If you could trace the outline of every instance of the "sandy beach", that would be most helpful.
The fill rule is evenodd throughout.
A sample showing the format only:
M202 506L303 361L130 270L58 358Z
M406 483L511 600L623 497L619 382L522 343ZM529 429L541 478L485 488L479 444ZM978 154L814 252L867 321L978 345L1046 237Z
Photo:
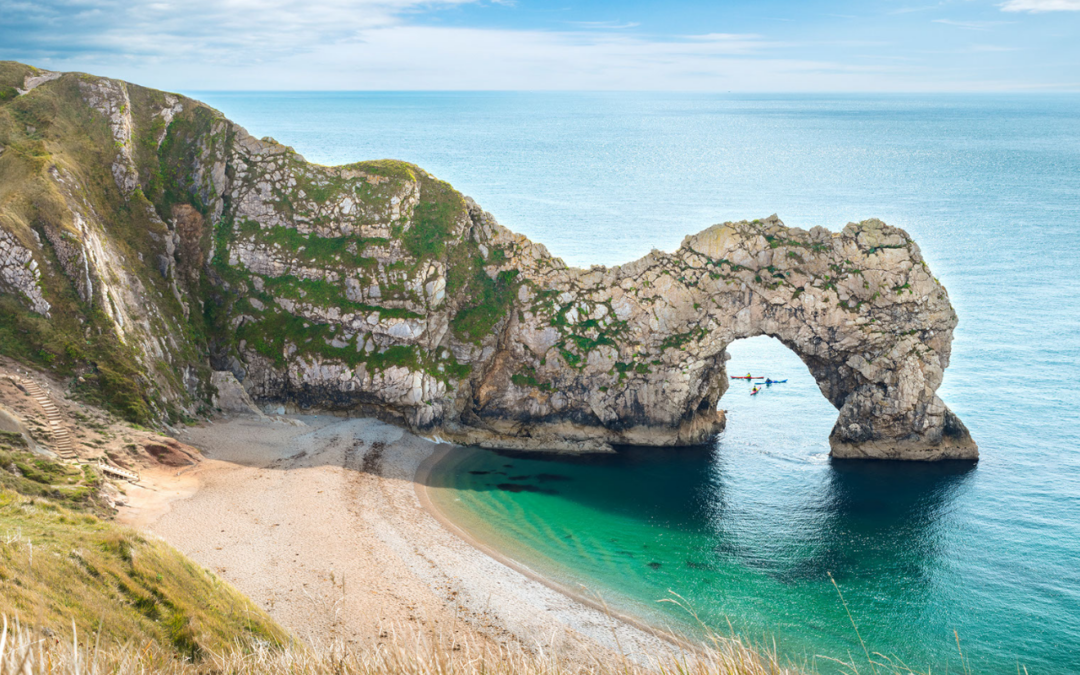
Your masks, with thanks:
M182 433L180 439L202 451L205 459L193 468L149 474L145 487L129 487L120 520L161 537L241 590L299 638L317 645L337 641L359 648L370 647L394 632L414 632L429 637L529 652L554 648L571 659L584 659L598 647L620 652L639 662L673 650L672 644L556 589L517 564L487 555L427 506L417 474L425 470L435 452L453 450L376 420L310 416L281 421L246 416L223 419Z

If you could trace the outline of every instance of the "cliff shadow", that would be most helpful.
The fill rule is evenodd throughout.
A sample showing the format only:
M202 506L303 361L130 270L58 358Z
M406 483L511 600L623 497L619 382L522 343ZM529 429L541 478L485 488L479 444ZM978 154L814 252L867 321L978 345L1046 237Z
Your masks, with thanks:
M915 598L930 580L931 570L943 554L947 539L943 534L959 496L975 474L977 462L969 460L912 463L851 459L831 459L821 494L817 498L805 501L798 510L811 516L802 523L807 525L798 543L800 553L782 556L791 563L770 573L775 578L788 584L808 581L827 582L830 575L839 583L870 582L885 568L893 578L903 579L906 592Z
M712 470L716 448L715 443L677 448L665 447L617 446L614 453L573 455L556 453L454 447L435 469L425 476L425 487L487 492L527 493L570 500L591 508L664 523L688 522L699 516L703 495L714 494L719 487Z

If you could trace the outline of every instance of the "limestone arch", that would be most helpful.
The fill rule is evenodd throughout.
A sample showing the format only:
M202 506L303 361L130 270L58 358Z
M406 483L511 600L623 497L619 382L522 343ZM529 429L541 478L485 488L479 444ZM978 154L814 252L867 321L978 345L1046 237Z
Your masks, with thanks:
M474 380L461 421L470 431L469 440L483 445L576 451L602 449L615 445L685 445L703 442L723 427L725 418L715 409L727 387L726 348L734 340L762 335L773 336L799 356L839 415L829 439L833 456L927 460L977 457L977 447L964 426L936 394L949 360L952 335L957 319L945 290L930 273L918 247L904 231L873 220L850 224L841 231L790 229L774 216L763 220L717 225L686 239L675 253L653 252L638 261L616 267L568 268L555 258L531 266L516 258L507 262L523 270L525 280L492 359Z

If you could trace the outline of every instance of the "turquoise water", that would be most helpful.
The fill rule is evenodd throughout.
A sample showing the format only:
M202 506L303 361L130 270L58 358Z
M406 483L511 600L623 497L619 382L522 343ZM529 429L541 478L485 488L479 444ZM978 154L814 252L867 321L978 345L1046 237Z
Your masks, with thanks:
M461 450L432 476L438 503L475 534L566 584L587 586L624 611L691 630L684 611L657 600L677 591L713 626L773 640L793 659L863 653L830 578L835 578L869 647L920 668L961 672L954 630L975 672L1071 673L1080 671L1080 126L1078 96L758 96L754 97L550 94L202 94L203 98L260 136L271 135L321 164L391 156L415 162L472 196L506 225L544 243L571 264L624 263L655 247L674 250L684 235L719 221L779 214L789 225L840 228L849 220L877 217L911 231L962 319L940 395L968 425L983 451L979 464L902 465L829 461L826 437L836 416L799 360L767 337L734 344L732 372L754 370L791 380L751 399L745 387L733 386L720 405L729 411L729 428L713 446L683 451L640 450L581 461Z

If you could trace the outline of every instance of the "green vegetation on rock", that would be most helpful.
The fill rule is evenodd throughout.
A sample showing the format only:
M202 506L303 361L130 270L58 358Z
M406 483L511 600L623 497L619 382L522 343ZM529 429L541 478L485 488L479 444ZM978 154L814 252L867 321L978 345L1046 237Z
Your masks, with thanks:
M0 490L9 490L24 496L46 498L57 504L70 508L104 514L106 508L99 498L100 476L88 466L79 467L47 459L28 450L21 435L0 431Z
M455 333L460 339L478 343L489 334L498 322L506 316L517 292L518 285L517 280L518 270L501 271L493 280L484 269L481 261L477 260L471 277L461 290L467 299L452 320L452 327Z
M39 250L40 292L51 306L48 319L29 310L17 295L0 294L0 353L66 377L83 376L77 391L88 400L100 403L129 420L142 423L175 419L181 406L193 406L175 368L157 369L141 362L132 342L167 334L179 337L173 357L195 363L203 347L192 338L201 331L185 319L164 278L152 265L164 251L165 225L152 218L141 189L126 199L120 192L110 169L117 150L105 118L84 104L80 77L64 77L0 105L0 192L0 226L32 249ZM116 301L100 283L91 283L92 297L82 300L78 284L93 271L78 256L86 256L82 232L73 220L72 209L81 210L85 228L107 241L125 270L154 298L159 311L152 315L148 327L128 326L132 334L125 340L118 339L111 314ZM19 80L33 70L18 64L0 63L0 82ZM146 133L136 118L133 139ZM133 94L142 88L128 87Z
M411 227L402 235L402 244L408 252L418 259L439 258L445 254L448 242L452 240L456 221L465 215L465 203L461 195L446 182L426 177L421 180L421 198L413 213L413 221Z

